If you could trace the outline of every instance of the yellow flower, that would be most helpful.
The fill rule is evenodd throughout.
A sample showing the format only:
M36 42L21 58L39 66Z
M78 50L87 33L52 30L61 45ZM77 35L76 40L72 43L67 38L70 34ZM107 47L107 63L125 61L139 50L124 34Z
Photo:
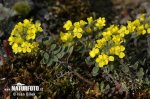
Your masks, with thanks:
M70 30L72 26L72 23L69 19L64 25L63 27L67 30Z
M37 42L33 42L31 47L33 48L37 48L39 45L39 43Z
M88 26L87 28L86 26L86 31L87 33L91 33L92 31L92 29Z
M112 25L110 25L107 29L108 32L109 30L111 34L117 34L119 30L118 26Z
M124 58L125 56L126 55L122 52L119 53L119 58Z
M110 25L107 29L107 31L111 31L115 26L116 25Z
M111 47L110 50L110 54L113 54L119 56L119 58L123 58L125 55L123 51L125 50L125 47L120 45L120 46Z
M31 52L31 47L30 43L26 42L23 42L21 46L22 48L23 53L30 52Z
M27 31L28 35L26 37L27 40L33 39L34 40L36 36L35 32L37 31L35 29L31 29Z
M133 23L130 21L128 21L128 23L127 27L130 33L133 33L136 28L135 24L134 26Z
M112 33L115 34L117 33L119 29L118 26L114 26L111 30Z
M102 29L106 24L105 23L106 21L104 17L101 18L101 17L97 19L96 22L96 26L100 29Z
M15 38L15 41L14 42L18 44L20 44L24 41L23 38L19 37L21 38Z
M23 31L24 27L28 27L26 26L24 26L24 24L20 22L16 24L13 30L16 32L20 32ZM11 32L11 34L12 34L12 33Z
M122 27L118 30L118 32L121 37L125 37L124 36L129 34L129 30L126 30L128 29L124 26L120 26Z
M12 45L13 52L15 53L19 53L24 52L22 53L30 52L36 47L34 46L33 45L35 45L31 43L35 42L33 41L35 39L36 35L37 32L41 32L42 30L43 29L39 26L41 25L40 22L36 22L35 25L32 21L32 20L25 19L22 24L21 22L20 22L16 24L13 30L12 31L10 36L8 40L10 45ZM31 44L32 45L32 49L31 46ZM32 40L30 40L31 38Z
M109 61L114 61L114 57L113 56L109 56Z
M146 14L140 14L138 17L141 22L145 20L145 18Z
M93 48L89 53L89 55L93 58L99 53L99 49L97 48Z
M106 40L107 39L103 38L96 41L97 42L96 47L101 48L103 47L104 44L105 46Z
M147 31L148 34L150 34L150 28L148 28Z
M87 18L88 24L91 24L93 21L93 17L89 17Z
M35 28L36 28L38 32L42 32L44 30L41 28L41 24L38 20L35 24Z
M61 39L63 42L67 42L68 40L72 40L73 37L72 37L71 33L65 33L61 32L60 35Z
M81 28L80 23L81 22L75 22L74 25L75 28Z
M84 31L83 30L82 28L74 28L73 32L75 33L80 32L80 33Z
M112 35L110 31L105 31L107 32L103 32L102 35L107 38L111 36Z
M31 23L28 19L26 19L23 21L25 25L27 25Z
M104 65L107 65L109 61L109 56L105 55L105 54L100 55L96 58L96 62L98 63L99 67L103 67ZM111 57L112 58L112 57ZM113 59L112 60L113 60Z
M88 23L82 20L80 20L80 26L82 27Z
M8 40L10 45L14 44L12 43L20 44L24 41L23 38L20 37L20 38L10 36Z
M10 36L8 40L10 45L12 45L13 44L15 39L13 39L15 38L11 36L11 38Z
M144 26L146 30L147 29L150 27L150 25L146 23Z
M15 43L12 45L13 52L15 53L15 54L19 52L21 52L21 47L17 45L19 44Z
M121 37L119 36L121 35L115 35L115 37L114 35L112 39L113 41L116 45L123 43L121 42L123 42L123 38Z
M78 33L74 33L74 37L77 37L79 40L82 36L82 33L76 32Z
M142 34L142 35L146 34L146 29L145 31L144 25L141 25L137 27L137 30L138 34Z
M140 24L140 20L137 19L133 21L133 25L137 27L140 26L141 22Z
M74 39L76 37L80 39L82 36L82 32L83 32L82 28L74 28L73 33L74 31L74 37L73 35Z

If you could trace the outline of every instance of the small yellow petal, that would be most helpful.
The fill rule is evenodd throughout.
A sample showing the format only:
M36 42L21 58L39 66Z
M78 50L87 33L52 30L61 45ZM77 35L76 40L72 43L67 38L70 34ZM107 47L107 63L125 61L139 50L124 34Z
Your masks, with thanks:
M119 55L119 58L124 58L125 56L125 55L122 51Z
M77 39L78 37L80 39L82 36L81 32L80 34L79 32L77 35Z
M99 64L99 68L100 66L101 68L104 66L104 62L100 62Z
M113 56L109 56L109 61L114 61L114 57Z
M95 57L95 53L93 51L89 51L91 52L89 53L92 58L94 58Z
M148 28L147 31L148 34L150 34L150 28Z

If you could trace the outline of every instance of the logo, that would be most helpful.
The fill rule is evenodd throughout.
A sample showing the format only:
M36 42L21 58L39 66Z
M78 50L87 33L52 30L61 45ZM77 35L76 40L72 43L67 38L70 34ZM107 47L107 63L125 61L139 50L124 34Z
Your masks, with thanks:
M27 85L20 83L18 83L13 85L9 88L5 88L4 91L10 91L11 92L13 96L35 96L36 94L34 93L38 92L43 91L43 88L38 87L40 86L31 85Z

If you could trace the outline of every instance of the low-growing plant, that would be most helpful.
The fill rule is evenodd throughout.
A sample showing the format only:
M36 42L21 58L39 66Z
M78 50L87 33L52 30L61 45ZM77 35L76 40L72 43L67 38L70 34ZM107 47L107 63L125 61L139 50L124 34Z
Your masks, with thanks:
M38 46L38 42L36 42L34 41L36 37L37 33L37 32L41 32L44 30L39 26L42 25L38 22L37 21L34 25L32 22L32 20L29 20L25 19L23 23L20 22L16 25L15 26L11 33L11 35L8 40L10 45L12 46L13 51L15 54L20 53L29 53L34 51L37 50Z
M42 40L38 40L38 32L43 32L40 22L34 22L26 19L22 22L17 23L12 31L10 36L8 40L11 46L16 58L12 63L14 67L14 71L10 68L8 68L12 70L11 72L17 72L22 75L18 77L15 73L13 78L16 82L20 82L28 84L38 84L44 87L45 91L39 95L54 98L61 98L56 96L58 95L69 98L74 96L77 98L84 97L88 98L105 97L112 97L115 95L119 95L122 97L128 97L129 93L133 93L135 91L143 89L145 86L149 86L150 82L149 69L148 64L149 57L147 53L149 50L148 42L150 31L150 17L145 14L141 14L138 18L132 21L128 21L126 25L111 25L107 27L106 19L102 17L95 19L92 17L87 18L87 21L83 20L73 23L70 19L63 25L64 31L60 33L60 38L55 37L54 35L49 35L52 37L42 37ZM143 54L144 58L137 58L138 56ZM71 97L67 94L70 90ZM146 46L143 49L142 46ZM140 49L137 48L140 47Z
M146 35L149 35L149 29L150 29L149 25L150 19L149 21L149 16L146 16L146 14L140 14L142 15L138 16L136 20L127 22L127 25L111 25L107 28L103 28L103 26L107 25L105 23L105 19L103 18L99 18L95 20L94 21L92 17L87 18L88 23L82 20L78 22L72 23L70 20L65 23L64 27L66 31L65 33L60 33L60 38L65 45L67 44L67 45L76 47L76 51L77 50L82 46L87 46L86 44L88 44L83 40L88 37L87 41L89 45L89 43L91 44L89 48L84 47L80 50L87 50L89 51L89 57L85 54L86 55L81 57L86 59L86 63L92 65L89 67L93 68L92 72L93 76L96 76L97 80L95 83L97 82L99 83L101 95L104 94L111 96L115 93L118 93L123 94L123 91L124 92L128 93L131 89L131 91L134 91L141 88L145 83L145 79L147 83L147 87L149 84L149 76L148 69L144 70L143 65L147 65L144 61L141 63L142 60L139 61L141 62L135 61L135 64L131 64L133 63L128 59L130 52L127 52L128 43L129 43L131 39L136 39ZM80 42L84 42L83 45L78 46ZM147 61L148 57L144 60ZM87 31L85 30L89 30L91 33ZM89 50L90 47L93 50ZM130 84L134 82L134 85ZM131 57L130 60L133 56L133 55L129 57ZM97 77L101 77L102 78L97 78ZM136 42L139 43L141 42ZM134 50L136 49L135 47ZM113 61L115 62L110 62Z

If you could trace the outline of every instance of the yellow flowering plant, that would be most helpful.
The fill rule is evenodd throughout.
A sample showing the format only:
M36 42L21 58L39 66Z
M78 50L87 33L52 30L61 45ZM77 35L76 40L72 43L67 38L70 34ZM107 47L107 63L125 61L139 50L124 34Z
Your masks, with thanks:
M85 46L89 45L88 46L90 47L83 47L88 49L87 50L91 49L89 52L89 56L95 60L96 64L100 67L104 67L104 66L109 64L109 62L114 61L117 57L121 59L125 57L125 49L126 49L124 45L126 42L126 36L131 35L137 35L137 36L141 35L150 34L150 28L149 24L150 20L147 19L145 14L141 14L143 15L138 16L136 20L127 22L127 25L110 25L109 27L105 28L103 27L106 26L106 21L104 17L101 17L95 20L91 17L87 18L87 22L82 20L72 23L71 19L70 21L69 19L64 25L65 33L60 32L60 38L62 42L68 45L69 44L74 44L80 42ZM94 41L94 42L91 41L95 40Z
M65 23L63 27L65 30L64 34L63 32L60 33L60 37L61 41L65 43L66 44L72 42L77 42L77 39L84 39L84 37L85 37L90 33L92 35L96 35L92 33L92 32L103 29L103 28L106 24L106 21L104 17L101 17L96 20L93 19L93 17L89 17L88 19L87 17L87 22L83 20L77 21L79 22L74 22L74 23L70 20L69 20Z
M98 87L100 92L105 96L105 93L110 93L112 92L107 90L110 90L114 88L120 86L119 90L123 90L124 92L128 92L129 90L133 90L137 88L136 86L142 86L142 84L146 84L149 85L149 77L146 72L148 67L145 67L145 64L147 64L145 60L149 59L145 54L146 52L146 55L149 50L147 47L146 43L150 41L145 42L149 36L150 32L150 17L148 17L144 14L143 14L139 16L134 20L129 20L126 24L120 25L111 24L110 26L106 27L107 26L105 18L99 17L101 18L95 19L92 17L87 18L87 21L80 20L80 21L74 23L70 20L66 22L64 26L65 31L63 34L61 31L60 36L61 42L65 45L73 46L74 47L73 54L70 58L70 64L73 64L73 68L78 70L78 68L80 68L79 70L85 73L89 74L90 71L93 76L96 76L96 81L94 78L93 82L99 84ZM145 58L141 59L138 57L142 57L142 53L144 49L144 57ZM142 43L140 47L139 48L141 38L143 39ZM89 89L86 93L90 93ZM139 56L138 52L141 51ZM139 41L139 44L137 44L137 41ZM135 85L134 89L133 84L136 84ZM143 44L143 41L144 41L145 44ZM131 83L132 81L134 83L132 84ZM142 46L146 45L146 47ZM112 86L116 86L114 87L112 88Z
M41 72L41 70L45 71L46 69L46 74L51 74L48 78L55 83L59 82L58 84L63 82L59 79L63 76L68 74L67 79L69 83L66 83L66 85L69 85L71 80L79 81L77 79L83 80L87 83L94 86L97 81L101 85L97 85L98 90L92 92L94 93L103 94L107 90L113 89L108 85L117 86L116 82L121 85L120 89L127 89L121 87L125 85L131 86L127 82L135 81L131 79L134 78L128 76L134 76L139 85L145 81L141 82L141 74L143 78L143 76L145 71L144 68L140 68L143 66L135 66L130 65L130 62L124 62L126 61L130 61L129 59L133 58L131 53L129 58L128 55L128 40L134 36L136 37L140 37L145 35L150 34L150 24L149 26L150 20L145 15L141 15L136 19L132 21L128 21L127 24L121 25L117 25L113 24L107 27L106 21L104 17L102 17L95 19L92 17L88 17L86 21L85 20L81 20L77 22L73 22L69 20L63 25L64 31L60 33L60 38L56 39L54 35L46 36L48 38L42 38L42 47L40 46L39 54L34 57L33 55L31 61L29 56L27 60L30 60L29 66L24 64L24 62L21 63L22 68L26 66L30 69L38 68L38 71ZM39 48L39 44L36 40L38 33L43 31L40 22L35 22L35 23L31 20L26 19L22 22L17 23L12 31L10 36L8 40L10 45L11 45L12 49L15 54L22 53L31 53L35 51ZM85 77L91 78L90 81L86 80L79 73L85 74ZM55 74L59 77L56 81L57 76L53 78L54 72L53 71L56 71ZM97 76L98 77L93 77L88 73L92 72L93 76ZM131 81L126 81L126 78L128 79ZM132 69L135 72L131 73ZM74 77L75 74L78 78ZM57 69L61 70L57 72ZM133 75L135 73L137 77ZM70 80L70 76L73 77ZM65 74L66 70L68 72ZM52 70L50 73L49 70ZM32 68L32 64L34 65ZM107 83L111 82L111 84ZM93 88L91 87L89 90ZM27 54L22 54L25 55ZM52 93L53 95L53 90Z
M114 61L115 57L117 56L122 59L123 58L125 57L125 48L124 44L126 43L126 36L131 35L135 35L139 36L142 35L149 34L149 20L147 20L145 14L141 14L137 19L133 21L129 21L127 22L127 26L122 26L124 25L119 26L111 25L102 32L102 36L97 40L96 41L95 45L89 53L89 54L91 58L95 58L95 60L99 67L104 67L102 66L108 65L109 61L113 61ZM111 57L111 59L109 60L109 57ZM103 56L103 60L102 58ZM98 52L100 53L97 53Z
M26 19L22 22L17 23L11 33L10 37L8 39L9 43L12 47L12 49L15 54L20 53L30 53L38 49L38 45L39 45L37 41L36 43L36 36L38 32L42 32L44 30L41 28L41 24L40 22L36 22L35 24L31 21L33 20L30 20Z

